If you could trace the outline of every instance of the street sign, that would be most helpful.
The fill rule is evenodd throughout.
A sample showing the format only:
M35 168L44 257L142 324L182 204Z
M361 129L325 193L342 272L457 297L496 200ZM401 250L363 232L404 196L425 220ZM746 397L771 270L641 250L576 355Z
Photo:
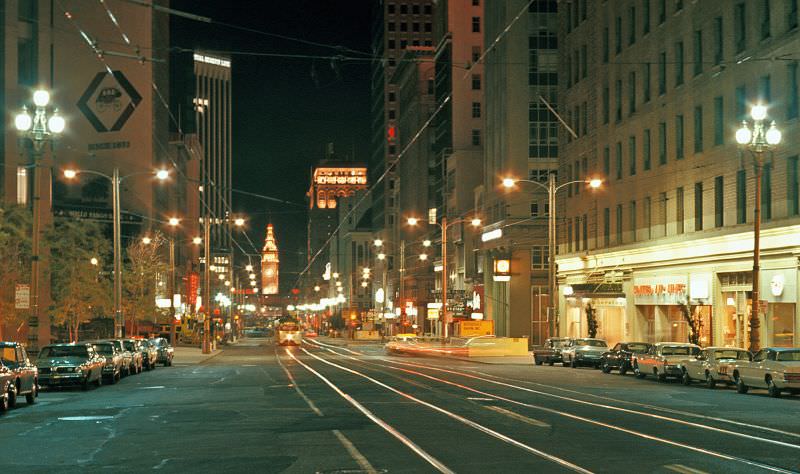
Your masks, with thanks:
M15 309L30 309L30 284L16 284L15 291Z
M97 132L113 132L120 131L133 113L141 101L142 97L121 71L113 71L113 76L104 71L97 73L77 103L78 107Z

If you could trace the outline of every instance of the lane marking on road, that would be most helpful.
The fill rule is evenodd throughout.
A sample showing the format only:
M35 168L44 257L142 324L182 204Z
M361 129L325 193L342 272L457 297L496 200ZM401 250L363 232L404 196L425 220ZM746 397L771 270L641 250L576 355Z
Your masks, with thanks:
M326 364L361 377L371 382L403 397L429 408L495 438L517 447L544 459L576 472L587 474L593 472L584 468L558 457L537 449L491 429L476 422L403 392L365 374L329 361L315 355L303 348L301 348L306 354ZM491 396L491 394L482 394Z
M164 386L150 386L146 387L138 387L136 388L140 390L159 389L163 389L166 387Z
M683 474L708 474L708 472L693 468L680 464L669 464L664 466L664 468L669 470Z
M479 401L496 401L496 399L495 398L479 397L467 397L468 400Z
M370 474L377 474L378 472L369 462L347 437L338 430L332 430L334 435L335 435L362 470Z
M763 431L790 437L800 438L800 433L796 433L778 429L719 417L715 417L687 411L683 411L655 405L647 404L584 392L546 384L494 375L479 371L474 371L474 373L499 380L504 380L519 383L528 384L560 391L623 404L636 406L651 410L680 415L739 426Z
M112 419L115 417L113 416L103 416L100 415L96 416L75 416L59 417L58 420L63 421L96 421Z
M223 377L215 381L210 383L211 385L215 385L216 384L221 383L226 380L226 377Z
M286 374L290 382L290 386L292 386L298 394L307 404L312 411L319 416L324 416L322 412L305 394L300 388L293 376L287 368L282 362L278 354L276 348L275 352L276 358L279 364Z
M800 445L790 443L728 430L712 426L640 411L604 404L591 402L570 397L558 395L515 385L462 372L422 365L395 361L386 361L393 364L421 368L443 372L483 381L502 386L561 400L569 401L574 403L612 410L634 415L642 416L692 427L766 443L788 448L800 450Z
M485 406L485 408L499 413L509 417L516 420L535 426L545 428L549 428L552 426L546 423L520 414L497 406Z
M258 367L258 365L256 364L243 364L242 367Z
M303 339L302 342L307 344L323 346L325 347L339 349L355 355L365 355L357 351L351 350L345 347L337 346L329 344L326 344L316 340L314 341L310 341Z
M286 353L297 363L316 376L368 418L404 444L423 459L442 473L450 474L454 474L454 472L437 459L425 451L412 441L393 427L377 416L321 374L311 367L301 361L287 349Z

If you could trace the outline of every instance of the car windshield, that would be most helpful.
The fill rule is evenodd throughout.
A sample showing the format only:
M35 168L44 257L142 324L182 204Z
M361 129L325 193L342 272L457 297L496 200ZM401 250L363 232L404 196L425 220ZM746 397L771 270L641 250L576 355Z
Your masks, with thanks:
M696 355L699 351L699 349L694 347L688 346L666 346L662 348L661 353L663 355Z
M566 340L554 340L556 341L552 341L552 347L555 348L560 348L565 347L568 343L570 341Z
M627 350L632 352L641 353L647 352L649 348L649 344L637 343L630 343L632 344L627 344Z
M800 350L793 350L789 351L783 351L777 352L776 361L789 361L800 362Z
M39 355L39 358L75 357L88 358L88 352L86 346L49 346L42 349Z
M97 344L99 345L94 345L95 350L99 353L103 355L113 355L113 346L109 344Z
M124 344L126 350L130 351L134 351L135 349L135 344L131 341L125 341Z
M582 346L603 347L607 347L607 345L604 341L598 340L584 339L580 339L575 341L575 346Z
M749 354L747 351L727 350L719 350L714 352L714 356L717 360L722 359L745 360L750 360Z

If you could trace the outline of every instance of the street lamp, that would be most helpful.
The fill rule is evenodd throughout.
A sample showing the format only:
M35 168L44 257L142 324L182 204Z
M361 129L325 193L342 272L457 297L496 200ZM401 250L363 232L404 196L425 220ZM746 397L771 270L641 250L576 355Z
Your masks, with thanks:
M39 294L40 262L40 216L42 203L40 198L41 190L41 177L36 173L45 143L50 142L65 130L65 120L58 113L57 109L53 109L52 114L48 117L47 107L50 101L50 93L45 90L36 90L32 97L35 107L33 117L29 114L26 107L16 116L14 122L21 138L31 140L32 146L29 150L30 154L33 185L32 208L32 239L31 292L33 296L32 318L38 321L40 301ZM49 323L39 323L40 327L49 328ZM45 344L50 342L45 340Z
M602 186L603 182L601 179L595 178L584 180L575 180L556 185L556 173L549 173L548 180L546 185L538 181L519 179L507 177L502 180L502 185L506 188L514 188L517 183L528 183L533 184L541 188L548 193L548 204L549 208L548 217L548 290L549 294L548 321L548 337L554 337L556 333L556 299L557 283L555 267L556 241L556 196L557 192L567 186L579 183L588 184L592 189L596 189Z
M112 185L113 254L114 260L114 268L113 273L114 283L115 338L123 338L124 321L121 306L122 293L121 230L120 185L123 180L138 175L150 174L163 181L169 177L169 173L164 170L141 172L136 172L120 177L119 167L115 166L111 176L104 173L92 170L84 170L66 169L63 173L64 177L68 179L76 178L80 174L89 174L99 176L110 180Z
M767 107L759 103L751 108L752 125L743 119L741 127L736 132L735 139L740 146L750 151L754 158L756 174L755 183L754 232L751 309L750 326L750 351L757 352L760 348L759 291L760 239L762 181L763 163L763 154L779 144L782 136L774 121L769 122L769 127L767 127Z
M429 223L439 226L441 230L442 242L441 252L442 256L442 320L443 324L442 341L445 342L448 336L448 326L450 319L447 310L447 286L448 282L447 263L447 231L450 226L461 223L468 222L475 228L479 227L482 222L480 218L474 217L470 219L458 219L448 223L447 216L442 216L441 222L437 222L433 218L429 218ZM411 217L406 220L409 225L414 226L418 224L419 218ZM419 259L424 260L428 257L426 254L421 254Z

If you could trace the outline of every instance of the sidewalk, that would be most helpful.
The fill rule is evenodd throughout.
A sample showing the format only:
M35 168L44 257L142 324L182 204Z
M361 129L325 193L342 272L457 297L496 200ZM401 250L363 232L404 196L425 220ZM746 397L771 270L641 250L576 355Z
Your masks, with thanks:
M222 349L218 349L208 354L203 354L200 348L189 346L178 346L174 348L174 353L173 364L178 366L185 365L193 365L201 363L225 351Z

